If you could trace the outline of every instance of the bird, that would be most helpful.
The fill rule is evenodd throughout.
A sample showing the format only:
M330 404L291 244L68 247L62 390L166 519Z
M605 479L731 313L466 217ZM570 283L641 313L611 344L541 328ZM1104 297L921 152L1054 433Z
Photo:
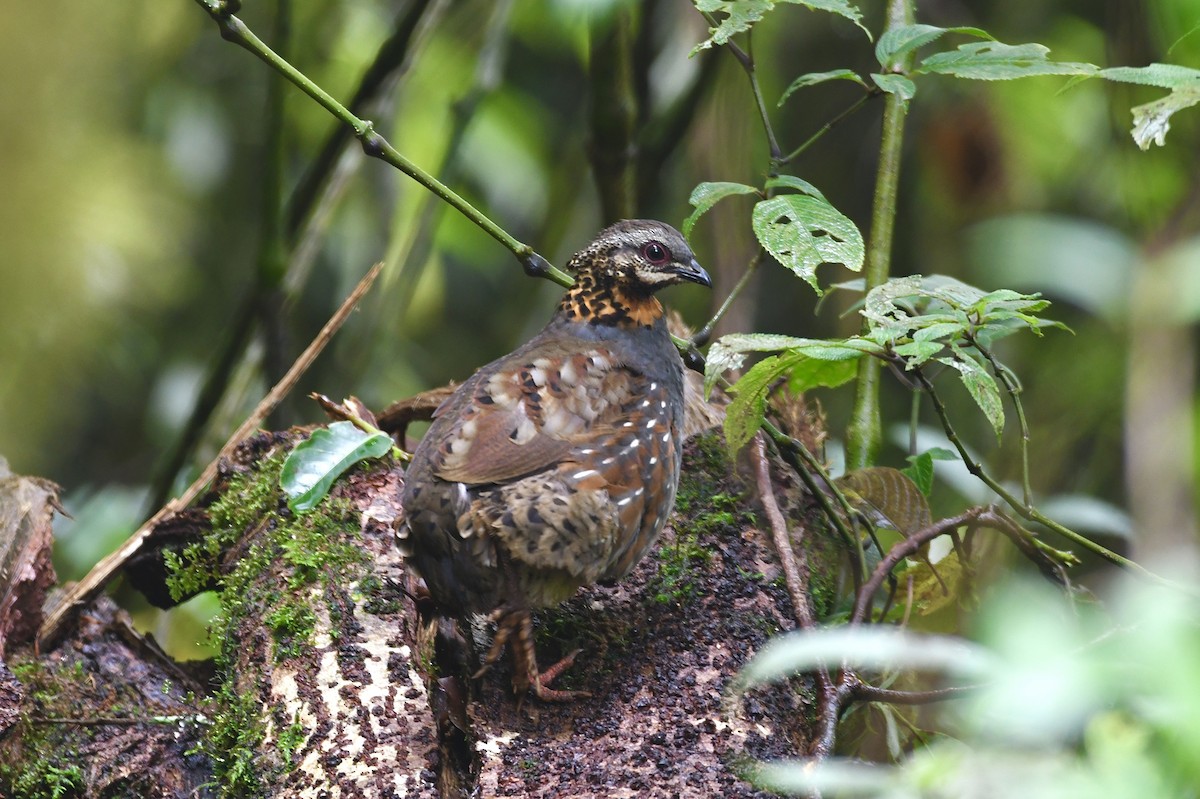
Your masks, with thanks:
M574 658L574 654L540 672L533 643L531 611L560 604L585 585L616 582L629 573L655 543L672 510L678 483L684 433L684 365L669 333L657 290L679 283L713 285L682 235L667 223L641 219L621 221L602 230L566 264L575 279L544 328L516 350L480 368L441 403L407 467L402 499L406 519L397 539L411 566L423 579L440 614L462 620L486 616L496 623L495 637L476 678L498 661L506 644L513 659L513 689L522 700L530 690L541 701L569 701L587 692L556 690L549 685Z

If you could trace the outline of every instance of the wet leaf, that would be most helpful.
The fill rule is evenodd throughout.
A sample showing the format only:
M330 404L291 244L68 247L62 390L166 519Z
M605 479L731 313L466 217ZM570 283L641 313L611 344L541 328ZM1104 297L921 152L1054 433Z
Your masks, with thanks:
M991 424L998 439L1002 435L1005 423L1005 418L1000 391L994 377L974 361L969 358L947 358L936 359L940 362L957 370L964 385Z
M682 231L685 237L690 237L692 229L701 216L723 199L732 196L758 193L758 189L744 184L733 182L706 182L698 185L694 188L689 198L689 204L693 206L695 210L684 221L682 225Z
M380 457L390 451L393 445L392 439L384 433L366 433L349 422L336 422L324 428L319 428L306 440L297 445L288 456L281 470L280 485L287 497L289 506L294 512L302 514L312 510L325 498L335 480L348 469L361 461Z
M860 232L853 222L822 198L799 194L786 194L758 202L752 214L752 224L760 244L778 261L809 283L818 293L822 293L817 281L816 268L824 263L841 264L854 271L861 270L865 253L865 246Z

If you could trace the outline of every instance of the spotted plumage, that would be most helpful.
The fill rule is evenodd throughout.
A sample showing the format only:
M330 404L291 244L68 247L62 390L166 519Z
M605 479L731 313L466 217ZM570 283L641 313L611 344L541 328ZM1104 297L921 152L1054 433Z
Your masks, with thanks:
M678 282L711 283L680 234L667 224L633 219L605 229L567 264L577 277L546 327L523 347L481 368L442 404L407 470L404 503L408 521L402 544L443 611L454 616L493 613L501 625L488 664L515 632L516 685L519 691L531 687L543 700L569 697L542 684L533 654L528 611L562 602L584 584L621 579L654 544L674 504L683 437L683 372L654 291Z

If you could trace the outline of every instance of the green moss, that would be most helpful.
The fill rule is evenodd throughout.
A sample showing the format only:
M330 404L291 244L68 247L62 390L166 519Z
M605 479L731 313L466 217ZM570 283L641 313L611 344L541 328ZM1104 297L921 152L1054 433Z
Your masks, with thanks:
M83 770L77 765L58 766L51 763L45 758L35 757L18 771L8 764L0 764L0 785L6 786L8 791L5 795L30 799L67 799L71 797L81 796L85 786Z
M657 562L658 570L652 587L654 591L653 600L661 604L684 603L699 594L694 579L695 570L706 566L711 560L712 554L698 544L698 535L694 532L684 533L677 531L675 544L661 548Z
M308 730L295 718L291 724L279 731L277 738L277 743L283 764L291 764L294 755L307 739Z
M328 499L310 513L298 517L289 511L278 488L278 477L286 453L280 452L258 463L256 472L232 476L219 499L208 508L212 532L168 560L172 596L185 596L207 588L216 589L222 607L210 626L210 639L217 651L216 662L219 672L229 674L245 654L239 632L249 613L263 613L263 622L273 635L270 656L277 663L302 655L312 644L318 621L323 615L332 621L331 635L336 638L342 611L338 603L324 599L332 593L361 580L360 590L380 591L379 581L369 577L370 558L360 543L358 521L348 502ZM212 721L200 749L211 758L220 794L227 797L251 795L259 790L265 777L256 758L265 733L259 721L265 714L254 691L240 692L229 675L205 706ZM295 722L279 734L283 768L290 767L291 756L307 732ZM239 554L230 564L229 552Z
M65 799L82 795L84 776L78 755L78 742L82 737L80 729L65 725L31 723L27 715L22 715L17 722L17 731L9 733L21 741L23 756L19 762L0 762L0 795L36 799ZM82 662L59 663L15 658L6 664L25 689L35 715L54 717L75 715L78 705L70 686L83 683L86 677Z
M202 748L211 760L215 779L220 787L221 796L235 797L256 795L262 787L255 755L266 733L261 720L262 709L253 692L237 692L230 682L225 682L209 703L210 721Z

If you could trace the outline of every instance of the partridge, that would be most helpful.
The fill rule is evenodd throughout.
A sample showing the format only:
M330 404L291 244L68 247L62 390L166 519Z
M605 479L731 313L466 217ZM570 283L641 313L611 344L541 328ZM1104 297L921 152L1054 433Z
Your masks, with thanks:
M683 363L668 334L662 304L653 295L661 288L683 282L712 285L679 231L658 221L627 220L607 228L567 263L576 278L546 326L525 345L478 370L440 405L406 472L403 500L407 521L400 542L443 614L461 619L489 613L498 630L481 672L495 662L507 642L514 660L513 686L520 696L530 689L542 700L565 700L577 694L547 686L565 662L539 673L533 645L530 611L562 602L583 585L623 578L654 544L675 504L683 437Z

